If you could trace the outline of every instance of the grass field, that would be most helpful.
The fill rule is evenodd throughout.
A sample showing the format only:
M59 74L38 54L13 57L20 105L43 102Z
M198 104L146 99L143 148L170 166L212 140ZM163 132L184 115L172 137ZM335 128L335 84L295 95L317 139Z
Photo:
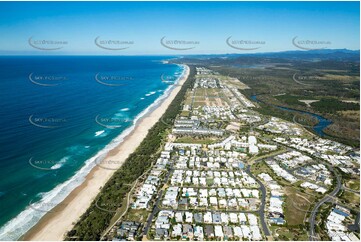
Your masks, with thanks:
M285 193L287 194L285 210L285 217L288 225L296 225L303 224L307 214L315 202L315 197L311 196L311 195L300 192L300 191L293 187L289 186L290 187L285 187Z
M299 227L295 226L287 228L288 227L278 226L271 226L270 229L275 236L274 237L275 240L286 241L306 241L308 240L308 236L307 233L303 227Z
M356 210L359 210L360 208L360 195L349 191L344 190L340 198L341 202L346 205L348 206L346 207L352 208Z
M285 219L288 225L284 226L271 226L270 230L272 230L276 240L308 240L307 230L306 230L304 221L307 221L308 210L310 210L314 203L317 197L301 191L298 185L300 182L293 184L291 184L281 178L277 177L269 167L262 161L252 166L252 173L256 175L263 173L267 173L283 187L285 195L284 211Z
M347 187L351 189L359 191L360 189L360 180L358 179L351 179L353 180L349 180L346 184L346 188Z
M125 221L129 220L130 221L134 221L143 223L146 222L147 218L150 212L144 209L140 210L130 209L123 220Z
M178 137L175 141L177 143L188 143L205 144L211 144L220 141L220 139L214 138L203 138L197 137L186 136L182 137Z

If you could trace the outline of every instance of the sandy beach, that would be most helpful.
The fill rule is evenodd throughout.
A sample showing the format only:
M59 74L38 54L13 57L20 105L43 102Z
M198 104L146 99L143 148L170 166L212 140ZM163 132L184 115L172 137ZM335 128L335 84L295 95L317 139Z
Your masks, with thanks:
M172 89L168 97L163 100L159 106L139 120L134 129L124 140L122 143L108 153L104 161L118 161L116 162L109 162L109 164L102 164L94 167L87 176L84 182L70 193L62 203L49 212L30 230L20 239L24 240L47 240L45 241L63 240L65 233L70 230L82 214L85 212L99 192L101 187L108 181L113 174L124 162L130 154L134 152L141 142L146 136L149 130L160 118L165 112L167 108L180 90L182 86L189 74L189 68L187 65L184 74L180 79L179 84Z

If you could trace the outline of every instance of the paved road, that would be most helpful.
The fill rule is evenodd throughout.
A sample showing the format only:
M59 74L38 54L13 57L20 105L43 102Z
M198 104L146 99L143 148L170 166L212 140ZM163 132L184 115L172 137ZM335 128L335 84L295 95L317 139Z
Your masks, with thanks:
M295 177L301 181L307 182L314 183L315 181L306 177L301 176L295 172L296 170L300 168L301 167L297 167L290 169L287 167L281 164L280 163L281 168L282 168ZM329 189L328 187L322 184L317 184L318 186L323 188L327 190ZM317 164L319 164L316 162L314 163L308 163L308 165Z
M228 212L236 212L249 213L258 212L260 216L261 224L262 227L265 235L269 237L270 233L268 227L265 221L264 212L266 196L266 191L264 186L250 171L250 167L249 165L245 171L253 178L259 183L262 194L260 209L259 210L251 211L230 210L225 210ZM153 208L153 210L149 217L148 216L147 224L144 228L144 230L143 234L146 236L151 226L154 215L159 212L159 203L162 197L163 190L161 190L158 195L158 198ZM170 171L167 175L165 184L166 184L168 180L171 173ZM187 209L183 209L185 210L179 209L173 210L175 211L185 211L183 212L190 211ZM202 212L208 211L212 211L214 210L209 210L205 209L207 210L202 210Z
M152 212L149 217L147 221L147 225L144 228L143 234L146 235L147 235L150 227L152 223L153 218L155 215L155 214L159 212L159 203L162 197L163 191L164 190L160 190L160 191L157 196L157 200L153 208ZM168 181L170 176L173 171L173 163L170 163L171 166L167 175L165 179L164 185L165 183L166 185Z
M133 194L134 189L138 183L139 179L146 175L152 167L152 166L147 170L140 176L136 179L127 195L126 203L126 207L124 211L114 223L110 226L108 226L108 227L101 237L100 241L101 240L105 240L104 239L108 234L113 227L119 222L128 211L130 203L132 193Z
M333 204L343 207L344 207L348 209L357 213L360 213L360 209L354 208L356 207L349 206L349 204L341 203L340 204L337 200L333 202Z
M310 225L309 234L309 240L311 241L315 240L319 240L315 232L315 219L319 209L323 204L334 199L333 197L339 192L342 187L342 181L341 177L333 167L328 163L324 162L318 158L314 157L311 155L312 158L320 163L324 164L329 170L335 174L337 181L336 187L330 194L326 194L325 197L318 201L315 205L311 212L311 214L309 220ZM296 150L306 155L311 156L308 153L291 147L286 146L288 145L278 144L280 145L289 148L293 150Z
M344 186L341 188L346 191L348 191L354 193L358 195L360 194L360 191L354 190L350 188L348 188Z
M260 211L258 210L250 210L252 211L247 210L231 209L224 210L212 209L192 209L192 212L217 212L222 213L226 212L235 213L255 213ZM188 212L191 210L187 209L168 209L166 210L171 210L177 212Z
M317 202L311 213L309 220L310 225L309 236L309 241L318 240L315 233L315 219L319 209L323 204L333 199L332 197L336 195L340 190L342 186L341 176L339 174L338 175L334 169L332 169L334 172L336 176L337 182L336 188L329 194L328 194L323 198L319 201Z
M147 221L147 225L144 228L144 235L148 235L147 234L152 223L153 218L155 215L159 210L158 205L162 197L163 190L161 190L158 195L158 198L153 208L153 210L149 217Z
M260 189L262 194L261 199L261 203L259 211L260 220L263 231L266 237L271 235L266 222L264 213L266 201L266 191L265 187L261 181L250 172L250 165L248 165L245 171L249 175L254 179L255 179L260 186Z

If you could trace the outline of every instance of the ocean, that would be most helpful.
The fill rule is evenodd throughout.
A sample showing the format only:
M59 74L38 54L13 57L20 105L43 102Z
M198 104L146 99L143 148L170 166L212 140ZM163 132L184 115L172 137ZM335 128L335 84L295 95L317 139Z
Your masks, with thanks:
M0 101L1 105L0 136L0 240L16 240L38 222L40 218L58 204L77 186L81 183L92 168L97 165L99 158L122 141L125 136L131 131L137 121L166 96L183 71L184 67L164 62L172 57L133 56L1 56L0 61Z

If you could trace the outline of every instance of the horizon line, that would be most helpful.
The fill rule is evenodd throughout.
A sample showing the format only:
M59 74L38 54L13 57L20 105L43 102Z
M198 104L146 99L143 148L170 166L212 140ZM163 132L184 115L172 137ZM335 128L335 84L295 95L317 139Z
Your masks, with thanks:
M302 50L298 49L294 50L295 49L276 51L254 52L248 52L238 53L234 52L228 53L190 53L178 54L180 53L174 54L170 53L166 54L131 54L109 53L86 53L76 52L70 53L64 52L52 53L48 52L36 53L23 52L19 51L3 51L8 53L1 53L2 51L0 50L0 56L184 56L207 55L249 55L266 54L273 53L296 52L302 52L307 53L305 52L326 51L335 51L342 50L347 51L360 52L360 49L354 49L342 48L330 49L326 48L328 49L324 49Z

